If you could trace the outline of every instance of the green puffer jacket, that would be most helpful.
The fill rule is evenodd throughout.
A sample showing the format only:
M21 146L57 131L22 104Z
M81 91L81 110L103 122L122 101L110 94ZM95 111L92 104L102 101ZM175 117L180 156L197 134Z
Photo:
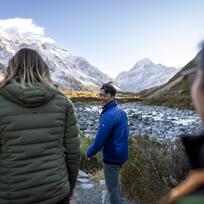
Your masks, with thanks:
M177 200L175 203L176 204L204 204L204 196L202 195L188 195L190 196L186 196Z
M70 100L57 91L53 90L37 85L23 89L18 85L12 84L8 84L0 89L0 204L55 204L65 198L74 187L75 185L80 163L80 147L79 130L73 106Z

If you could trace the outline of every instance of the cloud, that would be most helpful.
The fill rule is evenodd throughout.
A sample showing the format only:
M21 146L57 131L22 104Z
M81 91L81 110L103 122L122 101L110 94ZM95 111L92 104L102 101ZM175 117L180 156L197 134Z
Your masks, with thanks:
M5 19L1 20L0 18L0 30L5 33L11 35L19 34L25 36L32 36L38 38L39 38L44 41L51 42L49 43L54 43L54 40L48 37L45 37L45 34L44 31L46 29L37 25L33 22L33 19L16 18L12 18L10 19Z

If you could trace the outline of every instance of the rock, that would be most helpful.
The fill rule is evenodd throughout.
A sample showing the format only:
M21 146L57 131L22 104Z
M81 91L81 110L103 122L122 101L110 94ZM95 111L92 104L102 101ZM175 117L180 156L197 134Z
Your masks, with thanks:
M84 183L86 184L81 184L81 188L87 190L87 189L91 189L94 188L94 184L88 183Z
M89 180L85 178L79 178L76 180L80 183L87 183Z
M88 178L89 177L88 174L87 174L84 172L80 170L79 171L78 177L83 178Z

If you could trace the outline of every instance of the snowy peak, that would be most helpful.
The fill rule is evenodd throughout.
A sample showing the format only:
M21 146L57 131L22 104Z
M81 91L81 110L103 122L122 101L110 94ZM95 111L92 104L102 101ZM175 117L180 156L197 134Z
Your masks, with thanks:
M154 66L156 65L150 60L151 59L145 58L136 63L134 67L132 68L134 69L138 68L136 67L142 68Z
M117 76L116 81L123 91L137 92L142 90L147 89L154 87L159 86L165 83L177 73L180 70L173 67L167 67L161 64L155 64L149 59L145 58L136 63L134 67L128 71L124 72L122 72Z

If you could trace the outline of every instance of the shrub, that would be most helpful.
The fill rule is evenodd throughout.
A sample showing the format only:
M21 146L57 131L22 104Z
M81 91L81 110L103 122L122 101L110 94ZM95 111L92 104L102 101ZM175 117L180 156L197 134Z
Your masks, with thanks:
M138 136L136 137L131 137L129 140L129 159L123 167L121 173L121 180L122 190L125 196L129 199L137 201L137 203L157 203L169 190L180 182L185 177L189 170L189 165L184 153L182 145L179 139L173 142L169 140L158 141L145 137Z
M87 173L95 173L100 170L102 169L103 163L102 157L102 153L100 152L95 156L90 159L91 160L86 160L85 155L86 152L89 146L92 142L93 140L88 137L85 137L82 133L80 134L81 140L81 163L80 168Z

